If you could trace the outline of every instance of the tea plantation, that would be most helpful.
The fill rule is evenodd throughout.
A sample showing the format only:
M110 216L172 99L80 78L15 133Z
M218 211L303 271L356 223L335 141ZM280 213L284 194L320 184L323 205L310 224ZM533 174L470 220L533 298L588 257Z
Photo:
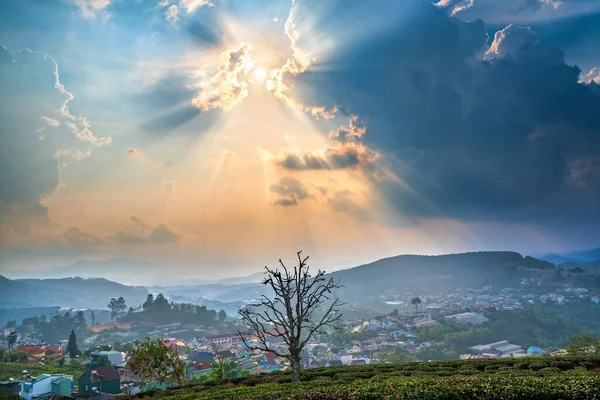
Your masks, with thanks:
M188 399L241 400L284 399L307 400L319 399L332 400L358 399L367 400L415 399L557 399L600 399L600 360L567 358L540 358L450 361L352 366L303 370L301 383L291 383L289 374L281 372L227 380L221 383L211 382L199 385L190 385L173 388L166 391L152 391L138 394L129 398L171 400Z

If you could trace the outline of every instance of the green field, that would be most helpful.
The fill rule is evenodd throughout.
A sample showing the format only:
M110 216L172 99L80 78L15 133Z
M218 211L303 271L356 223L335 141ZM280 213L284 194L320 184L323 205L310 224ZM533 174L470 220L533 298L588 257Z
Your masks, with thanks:
M46 373L50 374L61 373L59 374L73 375L75 380L79 377L83 371L82 369L70 367L68 366L60 367L53 365L44 365L27 363L0 362L0 380L4 380L10 378L20 379L22 375L22 370L27 370L31 376L35 376Z
M281 372L245 378L235 378L220 384L214 383L184 386L163 391L153 391L139 394L131 398L172 400L185 399L237 400L288 399L305 400L322 399L331 400L354 399L372 400L411 399L561 399L600 399L600 360L540 358L452 361L369 365L303 370L301 383L290 383L290 375Z

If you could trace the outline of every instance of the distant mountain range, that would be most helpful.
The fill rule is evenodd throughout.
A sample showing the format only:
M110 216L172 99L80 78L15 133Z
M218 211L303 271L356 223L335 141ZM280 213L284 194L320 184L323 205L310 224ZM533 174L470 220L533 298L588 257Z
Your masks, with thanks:
M541 257L540 259L554 263L556 265L567 262L585 262L600 261L600 247L595 249L585 250L581 251L564 253L565 254L552 254Z
M71 277L94 278L104 278L109 280L135 282L140 275L153 272L153 264L143 259L123 257L117 257L103 260L95 260L81 259L71 265L45 269L42 271L19 271L13 274L21 278L64 278Z
M450 290L460 287L473 287L491 285L519 284L521 278L528 276L530 270L552 272L557 268L552 263L530 257L525 257L515 252L476 252L435 256L405 255L387 258L368 264L349 269L334 272L329 275L339 281L346 288L341 293L349 300L366 298L389 292L398 294L405 293L413 293L417 294L435 290Z
M518 284L522 278L540 274L552 277L557 268L552 262L521 255L515 252L477 252L436 256L404 255L382 259L372 263L334 272L329 274L344 285L343 295L348 300L359 302L366 298L372 298L385 293L426 293L430 291L449 290L459 287L472 287L488 285L509 285ZM216 309L224 308L230 313L245 301L253 300L268 292L268 288L260 283L263 277L262 271L245 277L225 279L211 283L184 285L142 287L138 286L128 286L102 278L10 279L0 276L0 308L47 307L55 306L105 309L111 297L123 296L129 306L141 305L149 293L162 293L167 297L178 302L188 302ZM132 261L124 258L107 260L101 262L84 260L62 269L60 273L87 276L95 274L101 266L116 276L127 274L146 272L150 264L142 260ZM591 270L600 270L600 261L580 261L594 258L600 249L583 252L571 253L562 256L577 260L559 264L559 268L570 269L579 268Z
M45 307L56 306L78 308L96 308L105 309L111 297L117 297L122 296L127 300L128 304L136 306L144 302L148 293L147 289L143 287L128 286L101 278L92 278L86 279L78 277L74 278L50 279L27 279L11 280L0 275L0 308Z

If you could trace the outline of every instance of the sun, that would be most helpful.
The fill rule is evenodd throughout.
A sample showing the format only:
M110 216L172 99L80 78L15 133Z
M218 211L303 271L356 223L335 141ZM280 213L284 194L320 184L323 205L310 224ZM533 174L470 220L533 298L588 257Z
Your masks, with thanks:
M267 76L267 72L264 68L258 67L253 70L253 76L256 80L260 82L264 82L264 81Z

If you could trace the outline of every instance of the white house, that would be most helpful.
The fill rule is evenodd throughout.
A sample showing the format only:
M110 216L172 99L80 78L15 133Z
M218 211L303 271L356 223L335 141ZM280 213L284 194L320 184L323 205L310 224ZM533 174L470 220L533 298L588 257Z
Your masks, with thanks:
M73 376L58 374L43 374L24 382L21 385L21 389L19 395L26 400L31 400L45 394L54 393L70 397L74 386Z

